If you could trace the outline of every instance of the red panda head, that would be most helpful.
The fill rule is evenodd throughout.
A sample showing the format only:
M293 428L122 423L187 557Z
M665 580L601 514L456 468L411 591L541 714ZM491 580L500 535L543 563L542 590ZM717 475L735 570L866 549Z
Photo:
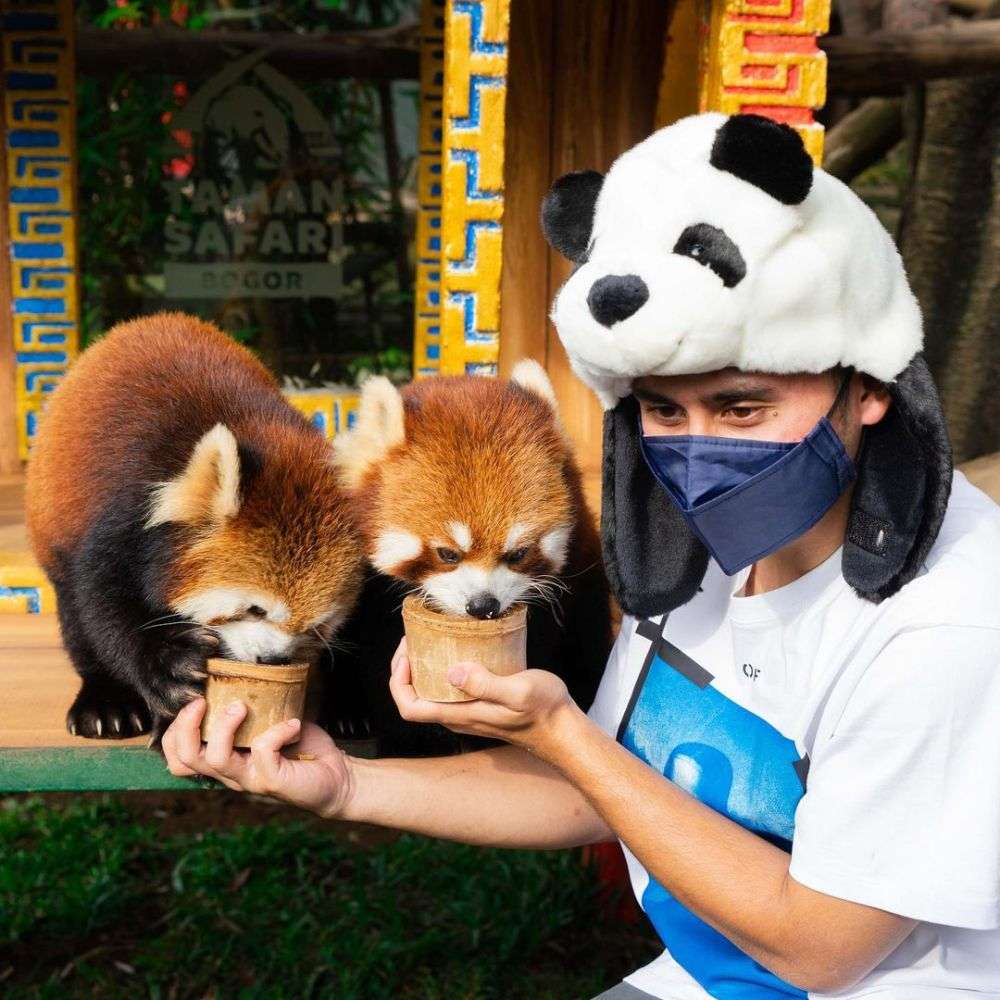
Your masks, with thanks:
M303 428L269 423L232 428L218 423L197 442L185 468L172 479L153 488L147 527L168 523L179 526L179 551L168 581L166 599L172 611L214 630L222 641L225 656L251 662L279 662L311 658L328 641L351 610L361 587L363 556L356 527L349 513L349 500L339 484L326 441Z
M497 616L517 601L552 597L565 586L557 576L564 567L580 504L579 479L558 420L554 393L544 370L533 361L523 361L515 368L511 382L475 377L445 377L422 380L400 391L384 378L372 378L364 385L357 427L335 441L335 453L347 484L358 496L368 556L379 570L417 587L442 611L484 618Z

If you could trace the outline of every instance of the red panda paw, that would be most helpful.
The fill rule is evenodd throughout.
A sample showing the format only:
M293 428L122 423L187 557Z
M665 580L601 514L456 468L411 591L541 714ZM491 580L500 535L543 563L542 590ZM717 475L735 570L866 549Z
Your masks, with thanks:
M66 721L67 730L73 735L94 739L124 739L141 735L149 731L152 724L150 713L145 701L140 695L125 685L113 680L97 676L85 677L78 694L67 714Z

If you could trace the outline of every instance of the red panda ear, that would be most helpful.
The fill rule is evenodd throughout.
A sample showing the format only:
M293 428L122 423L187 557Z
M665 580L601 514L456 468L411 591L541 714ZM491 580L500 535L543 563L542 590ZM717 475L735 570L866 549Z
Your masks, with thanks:
M351 431L334 438L334 453L335 461L350 489L356 489L370 467L384 458L388 452L405 441L405 424L403 399L398 389L385 376L374 376L363 383L357 421Z
M556 424L561 428L557 398L551 382L544 368L535 359L525 358L516 363L512 369L510 378L512 382L544 401L552 411Z
M240 462L236 439L230 430L220 423L205 433L197 443L184 470L173 479L156 485L151 493L151 507L146 526L150 528L161 523L177 522L200 526L218 527L238 512L240 504Z

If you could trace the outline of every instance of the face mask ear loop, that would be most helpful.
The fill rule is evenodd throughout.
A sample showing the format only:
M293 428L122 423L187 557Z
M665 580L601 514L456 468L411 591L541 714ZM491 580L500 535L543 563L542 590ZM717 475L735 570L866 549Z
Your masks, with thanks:
M828 421L843 401L852 378L854 372L853 368L848 367L845 371L832 404L827 412L826 416Z

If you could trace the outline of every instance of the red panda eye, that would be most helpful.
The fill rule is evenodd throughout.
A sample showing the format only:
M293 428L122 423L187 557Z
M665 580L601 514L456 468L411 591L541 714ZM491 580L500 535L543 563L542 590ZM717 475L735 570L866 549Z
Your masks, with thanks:
M446 563L453 564L457 563L461 561L461 553L449 548L440 547L436 549L436 554L441 561Z
M267 613L264 609L256 605L251 605L246 610L246 616L254 618L266 618Z
M522 547L507 553L504 556L504 561L510 564L515 564L521 562L526 556L528 551L527 547Z

